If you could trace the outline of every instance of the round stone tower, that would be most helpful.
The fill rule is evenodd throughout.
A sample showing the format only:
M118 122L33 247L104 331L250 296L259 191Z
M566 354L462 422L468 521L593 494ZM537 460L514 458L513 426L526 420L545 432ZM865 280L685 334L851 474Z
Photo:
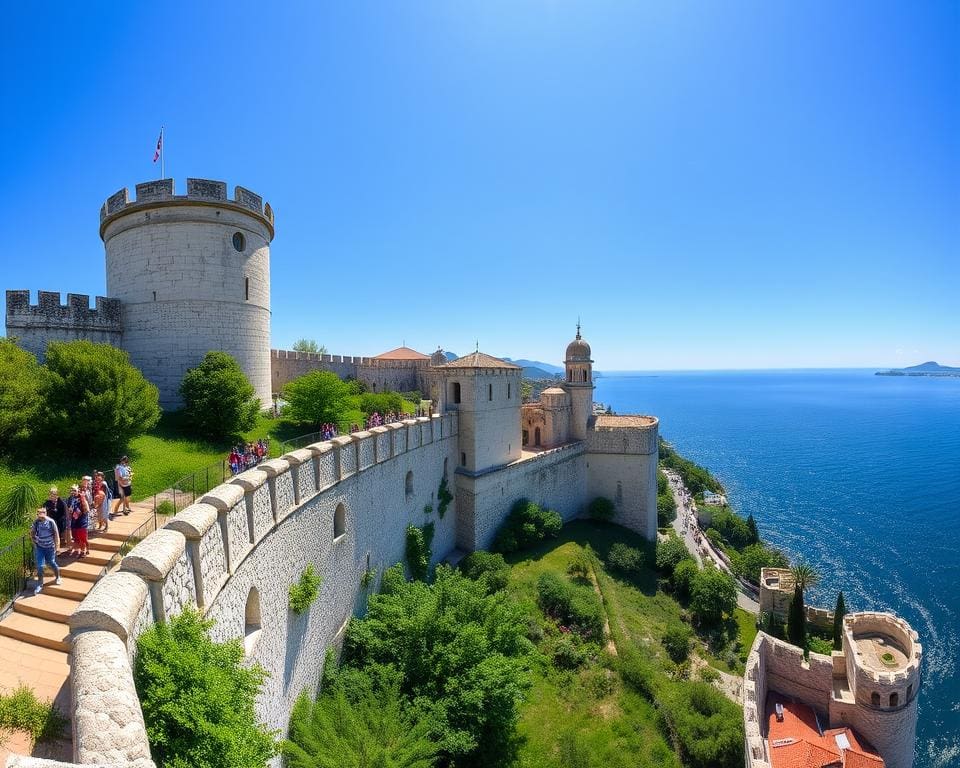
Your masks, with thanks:
M883 757L887 768L912 768L918 710L917 699L921 681L920 672L922 649L917 634L905 620L887 613L859 612L844 616L842 642L849 694L855 706L844 706L843 719L871 743Z
M105 244L107 294L122 302L122 345L145 376L159 387L161 406L177 407L182 403L177 390L186 370L196 365L209 350L221 350L235 357L265 407L271 402L270 349L270 243L274 234L274 216L269 204L264 205L261 197L237 185L232 199L228 199L226 183L199 179L187 179L186 195L175 195L172 178L137 185L135 201L124 188L107 199L100 212L100 234Z
M576 337L567 347L565 360L566 378L564 389L569 393L571 402L570 435L575 440L586 440L588 422L592 414L593 392L591 349L588 343L582 339L578 322Z

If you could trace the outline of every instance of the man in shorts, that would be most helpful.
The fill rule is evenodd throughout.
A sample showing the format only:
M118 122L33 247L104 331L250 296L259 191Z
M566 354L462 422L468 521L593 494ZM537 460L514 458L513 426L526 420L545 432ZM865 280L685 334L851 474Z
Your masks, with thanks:
M129 515L131 510L130 503L130 498L132 494L132 470L129 465L129 460L127 456L123 456L115 468L115 476L118 493L117 503L113 514L117 514L122 506L124 515Z

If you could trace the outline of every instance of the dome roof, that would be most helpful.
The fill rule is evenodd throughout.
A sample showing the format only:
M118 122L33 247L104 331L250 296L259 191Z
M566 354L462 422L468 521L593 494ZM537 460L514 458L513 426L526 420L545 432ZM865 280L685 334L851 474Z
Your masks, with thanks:
M557 395L564 396L568 393L565 390L559 387L551 387L544 390L541 394L544 395Z
M578 322L576 338L567 346L566 353L566 361L590 361L591 355L591 349L588 343L582 339L580 332L580 326Z

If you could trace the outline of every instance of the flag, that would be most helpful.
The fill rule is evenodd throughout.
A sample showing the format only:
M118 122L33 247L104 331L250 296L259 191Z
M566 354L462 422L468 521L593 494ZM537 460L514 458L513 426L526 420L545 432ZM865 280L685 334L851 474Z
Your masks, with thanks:
M161 155L163 138L163 131L161 130L157 143L153 160L154 164Z

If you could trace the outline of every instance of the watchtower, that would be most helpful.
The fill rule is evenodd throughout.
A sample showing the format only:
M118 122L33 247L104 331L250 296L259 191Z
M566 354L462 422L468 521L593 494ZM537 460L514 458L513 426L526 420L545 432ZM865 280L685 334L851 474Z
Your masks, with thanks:
M575 339L567 346L565 360L566 378L564 389L570 394L571 406L571 437L575 440L586 440L588 422L592 414L593 390L591 348L587 342L581 338L579 321Z
M237 359L264 406L270 404L270 243L274 235L274 216L269 204L264 205L261 197L238 185L229 200L225 182L187 178L186 195L174 195L174 179L165 179L136 185L136 200L131 200L125 187L107 199L100 211L100 235L105 244L107 295L122 302L123 346L147 378L158 386L163 407L180 406L178 387L186 370L198 364L208 350L223 350Z

